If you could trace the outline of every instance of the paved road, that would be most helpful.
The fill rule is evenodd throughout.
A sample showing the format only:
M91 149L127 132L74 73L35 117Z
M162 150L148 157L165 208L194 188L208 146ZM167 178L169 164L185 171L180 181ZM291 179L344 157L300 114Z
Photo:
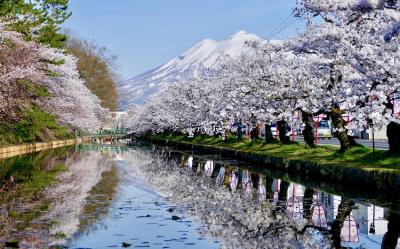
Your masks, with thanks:
M389 145L387 141L387 140L376 139L375 142L375 147L376 149L387 150L389 149ZM331 140L325 139L319 139L319 145L328 145L339 146L340 144L338 139L336 138L332 138ZM367 147L373 148L372 141L373 140L357 139L356 139L357 143L358 143ZM295 136L295 141L302 142L304 142L303 137L299 136Z

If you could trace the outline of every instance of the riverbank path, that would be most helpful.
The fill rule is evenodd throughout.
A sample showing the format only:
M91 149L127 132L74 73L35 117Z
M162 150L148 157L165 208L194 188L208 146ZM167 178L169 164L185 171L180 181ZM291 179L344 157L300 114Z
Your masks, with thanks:
M327 139L323 139L319 138L318 143L319 145L323 145L340 146L340 143L338 139L334 137L331 140ZM389 145L387 140L385 139L376 139L375 142L375 148L378 149L383 150L387 150L389 149ZM373 143L372 140L360 139L356 139L356 142L361 145L372 148L373 147ZM295 136L295 141L300 143L304 143L304 140L302 136Z

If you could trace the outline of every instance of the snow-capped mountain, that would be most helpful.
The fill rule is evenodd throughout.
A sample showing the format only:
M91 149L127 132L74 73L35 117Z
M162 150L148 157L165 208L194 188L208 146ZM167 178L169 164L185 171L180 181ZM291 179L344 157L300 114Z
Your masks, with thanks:
M203 40L198 43L181 55L158 67L121 83L120 88L121 96L123 100L121 105L123 109L132 104L142 104L148 97L156 94L164 90L171 84L181 82L204 74L207 69L214 69L222 63L226 57L237 58L240 54L246 50L245 41L263 41L257 35L248 33L244 31L239 31L226 39L219 41L208 39Z

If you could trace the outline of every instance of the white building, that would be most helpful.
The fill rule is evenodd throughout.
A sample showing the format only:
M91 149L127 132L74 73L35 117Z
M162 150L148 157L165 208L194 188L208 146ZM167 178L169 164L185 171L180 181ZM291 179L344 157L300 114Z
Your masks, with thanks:
M125 128L125 126L124 121L127 114L126 112L122 111L114 111L116 112L111 112L104 123L103 128L104 130L120 128Z

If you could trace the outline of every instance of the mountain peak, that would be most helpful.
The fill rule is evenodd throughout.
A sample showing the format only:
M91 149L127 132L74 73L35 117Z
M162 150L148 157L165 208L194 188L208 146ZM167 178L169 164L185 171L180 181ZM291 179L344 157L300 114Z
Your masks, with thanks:
M218 42L218 41L211 39L208 38L204 39L197 44L203 44L214 43Z
M122 105L124 109L131 104L141 104L150 96L157 94L165 89L172 84L186 81L193 78L198 78L205 74L208 70L215 70L220 65L226 61L226 56L235 59L248 50L245 44L246 41L263 41L257 35L241 30L225 39L218 41L210 39L205 39L197 43L185 52L157 68L149 71L134 78L121 83L120 88L121 95L126 103Z
M231 35L230 38L238 37L242 37L249 34L248 32L243 30L239 30L239 31Z

